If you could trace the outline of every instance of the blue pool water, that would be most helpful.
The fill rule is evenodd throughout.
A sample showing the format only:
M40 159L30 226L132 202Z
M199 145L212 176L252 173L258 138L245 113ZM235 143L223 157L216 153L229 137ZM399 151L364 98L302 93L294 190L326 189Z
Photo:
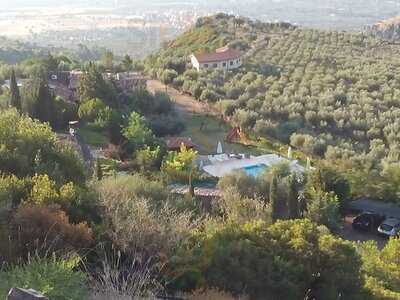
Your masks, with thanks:
M267 168L267 166L263 164L258 164L260 165L256 165L245 167L243 169L247 174L251 176L256 177L266 170Z

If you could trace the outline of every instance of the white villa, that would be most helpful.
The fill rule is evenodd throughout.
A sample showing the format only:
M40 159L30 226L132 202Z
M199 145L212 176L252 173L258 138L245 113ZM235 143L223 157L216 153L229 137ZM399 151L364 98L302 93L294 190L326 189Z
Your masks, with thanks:
M214 69L229 70L239 68L242 64L242 58L243 54L238 50L232 49L227 46L222 48L217 49L214 53L207 53L191 54L191 60L192 66L198 71L205 69Z

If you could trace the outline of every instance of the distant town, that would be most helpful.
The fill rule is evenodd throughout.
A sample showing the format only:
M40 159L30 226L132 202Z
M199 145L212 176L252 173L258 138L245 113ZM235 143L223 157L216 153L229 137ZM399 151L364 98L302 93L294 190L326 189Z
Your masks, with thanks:
M111 49L117 54L123 54L128 53L136 58L142 58L151 52L158 49L163 42L171 39L194 23L197 18L207 14L205 11L196 12L184 9L177 11L173 9L145 11L138 11L133 14L119 14L110 9L89 9L85 8L71 9L65 8L32 8L24 10L16 10L8 12L0 12L0 32L6 37L19 39L20 41L31 42L41 46L46 46L72 48L80 44Z
M335 29L360 30L381 20L395 16L400 10L400 4L394 1L383 0L378 2L374 0L344 0L320 1L312 5L297 0L293 1L254 0L251 5L235 0L224 3L219 3L212 1L199 1L195 0L186 2L163 1L162 4L151 0L144 3L136 1L108 1L83 1L64 3L60 6L48 1L32 1L32 6L20 6L18 0L0 11L0 29L1 35L42 46L48 46L72 48L80 44L95 47L107 48L121 55L128 53L135 58L140 59L160 48L164 41L171 40L193 24L197 18L221 12L225 12L237 15L242 15L268 22L274 22L283 21L302 26Z

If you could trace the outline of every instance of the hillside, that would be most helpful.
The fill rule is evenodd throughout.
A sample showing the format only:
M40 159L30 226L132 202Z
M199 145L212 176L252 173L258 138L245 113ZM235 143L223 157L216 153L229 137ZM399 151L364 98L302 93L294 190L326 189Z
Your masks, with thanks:
M382 175L391 164L399 162L400 86L400 46L384 44L380 39L362 34L297 28L288 24L268 24L226 15L200 19L194 27L179 37L158 53L148 59L146 64L149 74L163 78L164 69L174 69L178 74L172 85L202 101L214 103L233 124L238 125L251 136L272 137L291 144L309 155L323 158L330 162L343 163L348 168L359 168L369 175L372 168ZM198 73L192 70L187 57L191 52L213 50L226 44L246 52L245 63L241 70L225 72L215 70Z
M72 47L54 46L39 46L35 44L13 40L2 36L0 36L0 63L11 64L16 64L28 59L47 56L49 53L66 55L73 59L85 61L97 60L106 49L98 47L97 46L77 44ZM47 40L51 40L52 36L47 36Z
M34 47L25 43L23 43L5 38L0 36L0 62L8 63L13 64L32 57L45 53L44 50L37 47Z
M383 20L367 28L367 32L372 34L378 37L389 40L400 40L400 16L396 16L398 17L390 18L392 19Z

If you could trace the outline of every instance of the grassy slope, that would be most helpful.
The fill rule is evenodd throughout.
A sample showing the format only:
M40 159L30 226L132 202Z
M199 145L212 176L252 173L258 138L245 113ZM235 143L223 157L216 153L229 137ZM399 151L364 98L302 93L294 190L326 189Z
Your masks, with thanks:
M79 130L79 133L83 139L85 143L91 146L96 147L104 147L108 145L110 143L109 138L104 132L104 130L98 130L88 125L84 125L86 126L82 126Z
M225 153L245 153L258 154L261 152L254 146L247 146L243 144L235 143L226 143L225 139L230 129L229 125L223 124L213 116L207 116L196 114L191 115L187 115L185 119L185 130L183 134L185 136L190 136L195 144L199 145L199 154L212 154L216 152L218 142L221 141ZM203 129L200 130L202 121L204 124Z

